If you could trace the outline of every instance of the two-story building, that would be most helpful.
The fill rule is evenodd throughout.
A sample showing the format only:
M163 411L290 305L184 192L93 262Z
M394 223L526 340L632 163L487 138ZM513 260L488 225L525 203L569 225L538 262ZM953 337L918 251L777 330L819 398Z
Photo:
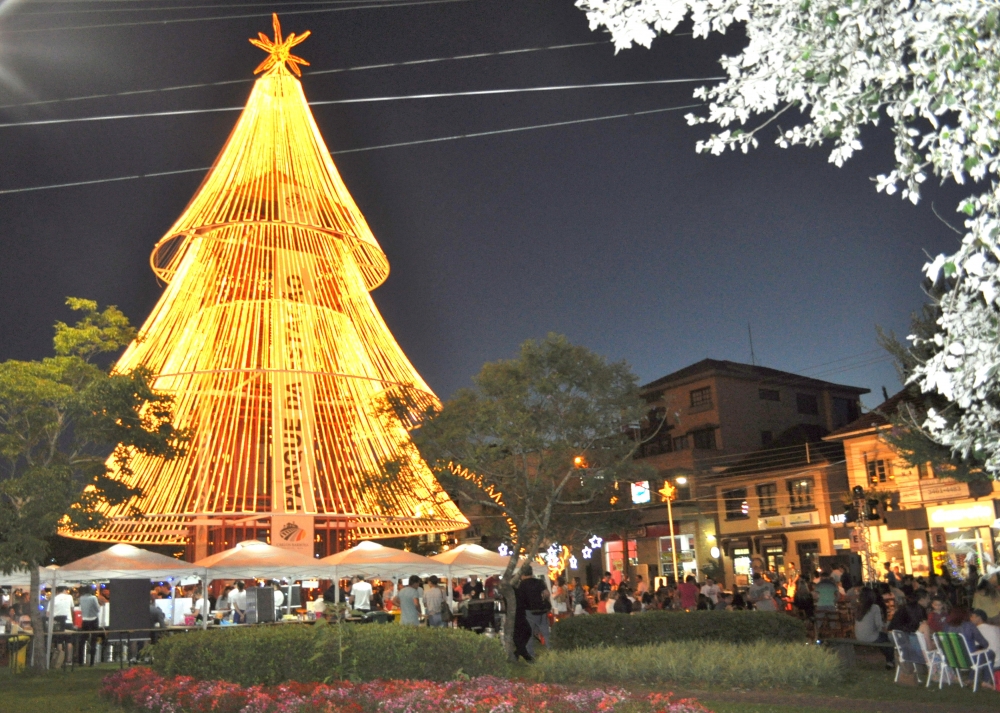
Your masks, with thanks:
M843 444L850 487L861 486L866 490L884 491L897 506L885 513L885 518L873 522L868 529L877 574L882 574L884 561L899 570L921 575L940 569L947 557L961 570L972 554L994 561L1000 547L992 527L1000 515L1000 488L996 482L963 483L939 475L929 463L914 467L909 465L882 436L893 427L890 421L908 398L905 391L893 396L869 413L826 436L825 441ZM937 552L932 551L932 536L935 531L943 533L945 546ZM850 526L845 523L841 535L846 538Z
M849 491L843 449L840 443L822 441L823 430L816 426L797 426L785 432L771 445L747 457L741 462L714 474L702 476L702 483L712 488L719 522L719 547L727 582L739 586L748 586L751 571L783 572L790 564L799 571L810 572L819 566L819 557L835 554L834 533L835 516L844 511L840 504Z
M628 544L628 562L649 577L674 575L672 547L676 545L680 575L732 572L731 564L725 566L720 537L720 517L716 502L717 474L751 454L774 444L777 438L796 427L813 430L812 434L826 434L860 417L860 397L867 389L833 383L765 367L707 358L642 386L642 393L651 408L641 431L640 457L656 469L658 478L633 490L633 502L643 510L643 525ZM622 569L626 544L612 541L605 549L605 568ZM672 503L673 526L672 530L663 496L664 484L669 484L676 496ZM702 483L706 475L714 476L710 483Z

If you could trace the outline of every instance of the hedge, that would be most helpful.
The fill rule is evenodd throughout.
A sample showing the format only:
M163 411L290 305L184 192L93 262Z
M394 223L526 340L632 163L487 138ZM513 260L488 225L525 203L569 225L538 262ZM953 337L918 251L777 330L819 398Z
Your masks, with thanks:
M674 611L652 611L634 615L619 614L576 616L558 621L551 631L551 644L553 648L566 650L599 646L635 646L674 641L704 640L731 643L749 643L763 640L777 642L804 642L807 637L805 622L787 614L776 612L698 610L690 612Z
M736 644L707 641L675 642L623 647L583 648L570 651L543 652L523 675L545 683L661 686L665 685L737 687L741 689L754 688L796 688L835 684L842 679L843 672L837 655L824 647L802 643L760 641L748 644Z
M318 623L314 626L282 625L201 631L168 636L150 648L148 654L152 668L166 677L180 675L207 680L223 680L245 685L274 685L288 680L305 682L338 680L416 679L440 681L452 680L457 676L503 675L506 660L500 640L457 629L350 624L339 626Z

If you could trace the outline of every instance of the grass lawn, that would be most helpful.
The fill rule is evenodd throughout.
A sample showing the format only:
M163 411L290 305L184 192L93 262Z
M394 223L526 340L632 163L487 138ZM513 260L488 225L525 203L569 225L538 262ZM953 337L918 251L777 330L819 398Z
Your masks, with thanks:
M892 683L893 673L884 671L879 662L860 660L841 684L835 686L793 690L741 690L729 688L710 688L703 690L675 690L678 695L694 697L715 713L901 713L958 713L967 711L996 710L1000 707L1000 697L991 689L982 689L974 695L969 687L961 691L956 684L941 691L936 688L897 686ZM0 713L123 713L97 698L97 690L102 676L118 669L114 664L94 669L78 669L71 673L58 672L42 676L26 675L12 676L7 669L0 670Z

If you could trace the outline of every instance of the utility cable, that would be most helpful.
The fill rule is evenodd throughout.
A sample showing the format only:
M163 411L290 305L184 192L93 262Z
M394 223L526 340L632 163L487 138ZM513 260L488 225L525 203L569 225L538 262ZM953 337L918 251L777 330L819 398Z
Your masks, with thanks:
M330 154L336 155L443 142L448 141L496 135L594 122L662 113L700 107L701 104L688 105L648 110L542 124L505 129L459 134L450 136L334 151ZM207 171L210 167L195 168L142 174L38 186L7 189L0 190L0 195L13 194L133 180Z
M217 5L185 5L166 7L142 7L126 8L122 7L112 8L52 10L18 10L14 18L29 16L71 15L113 13L169 12L174 11L200 11L212 9L261 7L273 8L274 3L253 3L249 2ZM297 0L283 2L282 6L322 5L327 6L351 3L358 4L368 3L368 0ZM371 0L370 5L391 3L393 0ZM137 0L114 0L121 3L134 2ZM75 0L72 4L78 4L79 0Z
M509 55L590 46L611 44L610 40L594 41L490 52L431 58L318 70L306 71L306 76L320 75L407 66ZM13 108L127 96L246 83L257 81L255 77L181 85L159 88L134 90L37 101L12 104L0 105L0 109Z
M271 18L272 12L266 13L253 13L234 15L212 16L112 23L36 28L12 29L0 29L0 34L22 34L46 32L83 30L144 26L158 26L185 23L205 22L236 19ZM402 2L391 2L376 4L365 4L324 8L285 11L281 13L282 17L294 15L315 14L367 9L375 9L461 3L476 0L409 0Z
M445 92L377 97L370 97L312 101L307 103L311 106L318 106L352 104L474 96L483 96L601 88L615 88L713 81L721 80L725 77L709 77L707 78L693 78L615 82L572 85L556 85L552 86ZM228 107L119 114L0 123L0 128L36 126L142 118L164 117L226 112L243 111L245 105Z

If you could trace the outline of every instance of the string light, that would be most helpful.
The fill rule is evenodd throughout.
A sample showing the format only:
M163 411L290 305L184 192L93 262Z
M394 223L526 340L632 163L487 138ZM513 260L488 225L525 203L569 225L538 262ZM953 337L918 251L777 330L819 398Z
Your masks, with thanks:
M387 279L389 264L338 172L309 109L300 84L289 69L303 62L288 52L306 35L283 38L275 15L275 38L252 42L269 53L246 106L221 154L189 205L152 252L151 267L168 286L136 338L115 367L124 373L142 365L155 375L154 388L174 397L174 423L194 433L185 456L168 462L136 453L129 472L115 477L143 494L105 512L110 521L104 528L75 534L83 539L154 544L184 543L195 520L255 522L274 513L309 516L356 539L444 532L467 528L468 522L409 445L408 416L380 408L387 397L397 397L415 413L439 402L399 348L367 292ZM403 463L390 479L382 473L385 462Z

